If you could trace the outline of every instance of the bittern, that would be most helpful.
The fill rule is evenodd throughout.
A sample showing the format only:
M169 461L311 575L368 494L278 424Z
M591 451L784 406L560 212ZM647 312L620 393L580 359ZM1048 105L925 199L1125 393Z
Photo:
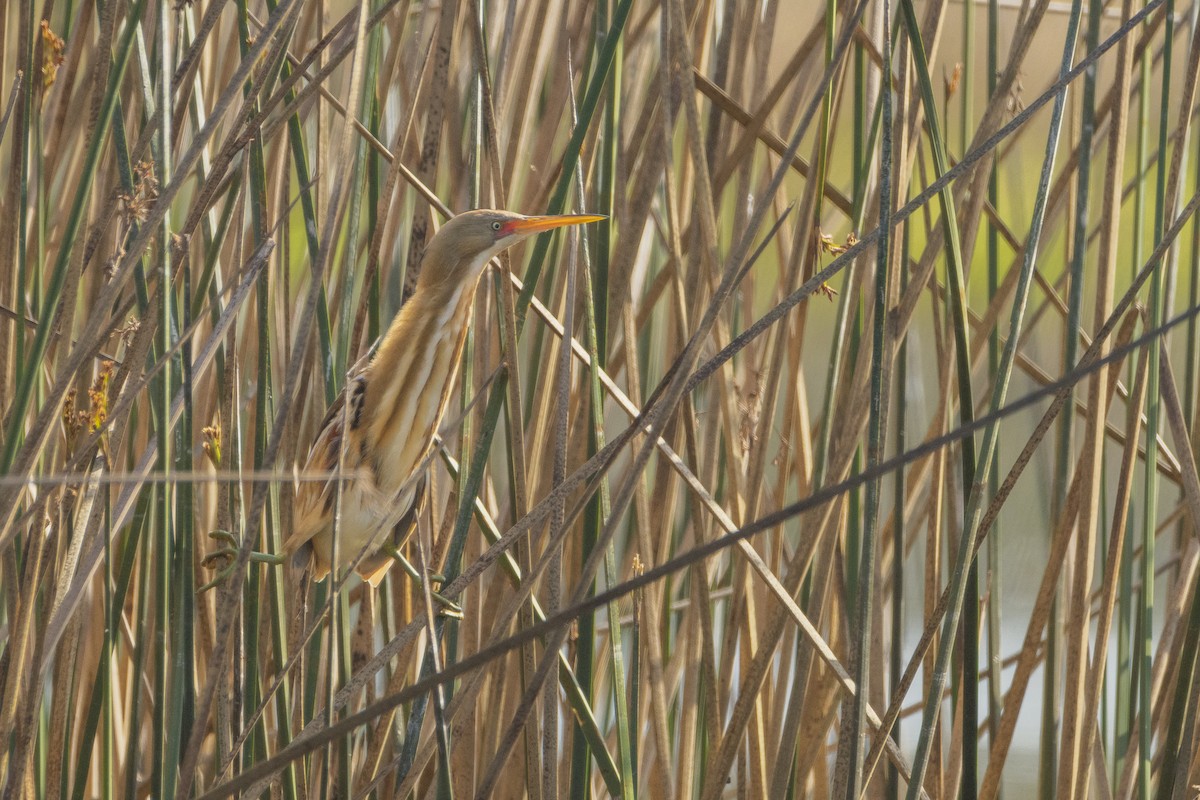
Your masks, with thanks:
M511 212L487 209L465 212L446 222L427 245L415 291L393 320L368 366L348 383L328 411L308 454L305 470L341 475L341 501L337 501L337 477L323 483L303 482L297 487L293 528L284 543L284 557L256 556L277 563L308 548L312 555L313 577L321 581L333 568L335 512L339 537L337 567L343 567L365 549L356 569L372 586L377 586L396 559L400 547L415 528L425 497L423 470L457 378L466 333L472 317L476 290L488 262L503 250L531 236L560 227L603 220L599 215L525 216ZM226 547L209 558L231 555L234 549Z

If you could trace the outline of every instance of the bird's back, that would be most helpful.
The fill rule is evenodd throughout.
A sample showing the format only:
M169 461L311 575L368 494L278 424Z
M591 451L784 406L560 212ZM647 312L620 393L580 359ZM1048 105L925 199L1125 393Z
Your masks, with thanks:
M388 531L399 525L398 539L404 539L415 524L413 510L422 506L425 461L431 449L457 375L475 287L460 287L460 292L419 292L403 307L365 371L352 380L329 409L308 455L305 472L334 473L340 464L344 478L341 502L335 507L334 480L301 482L297 489L293 529L284 546L289 555L308 545L315 555L314 576L320 580L331 569L334 516L338 511L338 563L346 564L368 545L367 555L358 564L358 572L378 582L390 562L387 556L374 557Z

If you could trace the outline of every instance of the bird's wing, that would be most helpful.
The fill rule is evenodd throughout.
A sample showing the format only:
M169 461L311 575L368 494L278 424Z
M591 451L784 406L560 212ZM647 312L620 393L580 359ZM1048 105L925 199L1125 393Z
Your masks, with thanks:
M423 474L418 480L412 496L412 502L392 530L392 542L396 548L401 548L416 529L420 516L424 511L428 492L426 478ZM359 574L373 587L377 587L393 564L393 560L389 553L380 552L373 558L369 556L361 562L358 568Z
M304 468L305 472L335 472L344 449L343 469L347 473L359 467L363 457L362 438L363 407L366 395L367 384L365 375L361 374L351 379L330 407L311 446ZM300 481L296 488L292 532L284 542L284 551L289 554L293 553L332 523L335 481L330 479L323 481ZM345 438L343 429L348 422L349 436Z
M360 562L359 571L363 580L370 584L371 588L377 588L392 566L392 560L390 555L383 554L378 557L370 560L368 565L365 559L361 564ZM371 568L367 571L363 571L364 564Z
M420 514L424 513L427 497L427 477L425 473L418 478L413 494L413 498L409 509L392 531L393 543L396 548L401 548L416 529Z

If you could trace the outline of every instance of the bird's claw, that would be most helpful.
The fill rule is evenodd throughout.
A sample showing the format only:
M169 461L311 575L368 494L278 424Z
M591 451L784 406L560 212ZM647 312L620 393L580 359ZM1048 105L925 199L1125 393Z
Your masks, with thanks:
M430 590L430 595L434 601L442 606L437 612L439 616L452 619L460 620L464 619L464 613L461 606L445 597L438 592ZM431 581L435 577L431 575L430 577Z
M208 533L209 538L227 543L210 553L202 559L201 566L206 569L217 570L214 578L197 589L198 595L224 582L233 572L239 548L238 538L228 531L222 530L213 530ZM226 566L218 568L221 562L226 562Z
M212 563L222 559L236 557L240 546L240 542L235 535L228 531L222 530L209 531L208 536L212 539L225 542L226 544L207 555L202 561L202 565L208 568L212 568Z
M234 571L241 547L241 542L233 533L223 530L209 531L209 537L216 540L226 542L225 546L218 548L201 560L201 565L205 568L218 570L213 579L199 588L197 594L206 591L225 581ZM283 559L279 556L251 551L249 555L249 561L278 565L283 563ZM227 562L226 566L217 569L221 562Z
M393 544L387 543L383 548L392 558L400 564L402 569L415 581L419 582L423 579L421 573ZM463 619L463 612L461 607L430 588L430 596L443 607L438 612L440 616L458 619ZM439 573L428 573L426 577L430 584L443 584L447 582L445 576Z

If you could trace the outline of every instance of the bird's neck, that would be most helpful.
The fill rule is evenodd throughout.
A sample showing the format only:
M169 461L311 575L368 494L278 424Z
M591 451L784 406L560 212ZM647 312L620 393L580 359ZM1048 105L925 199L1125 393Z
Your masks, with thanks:
M420 286L401 310L389 328L369 368L367 379L367 404L371 441L374 445L376 473L383 491L395 491L410 477L428 451L446 408L458 371L467 326L470 321L478 278L453 285Z

